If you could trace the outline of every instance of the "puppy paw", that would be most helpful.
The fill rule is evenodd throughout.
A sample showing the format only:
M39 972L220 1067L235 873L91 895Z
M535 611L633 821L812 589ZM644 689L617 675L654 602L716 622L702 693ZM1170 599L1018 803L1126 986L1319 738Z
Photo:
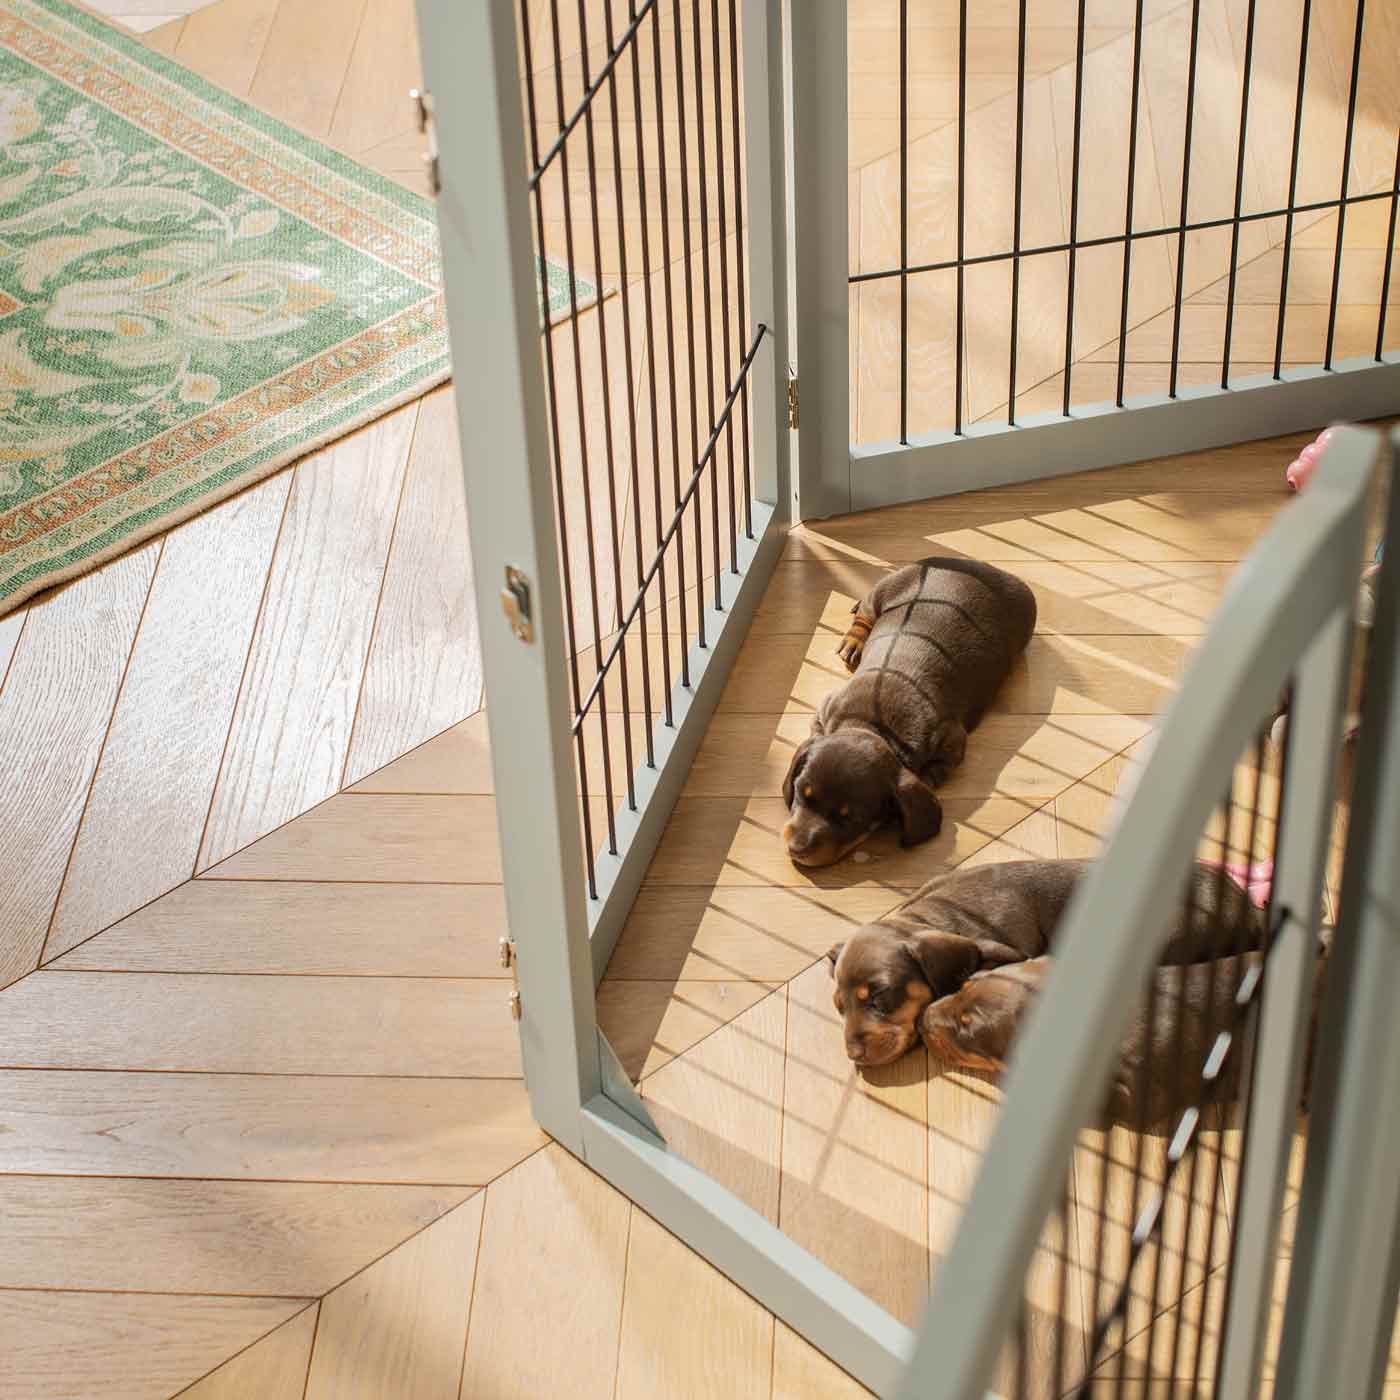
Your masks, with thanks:
M849 671L854 672L859 665L863 655L864 646L873 624L857 614L837 649L837 653Z

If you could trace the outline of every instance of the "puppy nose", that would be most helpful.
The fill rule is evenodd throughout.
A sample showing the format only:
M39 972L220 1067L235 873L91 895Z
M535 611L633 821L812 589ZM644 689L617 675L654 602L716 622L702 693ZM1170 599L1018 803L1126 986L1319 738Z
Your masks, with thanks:
M807 850L811 844L811 833L804 831L797 830L790 824L783 828L783 837L789 851L796 853L801 853Z
M859 1061L864 1057L865 1051L864 1038L847 1038L846 1043L846 1052L850 1060Z

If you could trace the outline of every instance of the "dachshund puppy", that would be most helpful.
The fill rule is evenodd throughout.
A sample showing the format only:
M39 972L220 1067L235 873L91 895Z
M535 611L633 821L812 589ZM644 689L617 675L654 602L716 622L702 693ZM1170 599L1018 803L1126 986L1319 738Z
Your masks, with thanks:
M1024 860L957 869L934 878L901 905L829 950L836 1009L842 1014L847 1055L860 1068L885 1064L899 1057L917 1041L919 1015L931 1002L955 992L975 973L1037 958L1047 951L1075 886L1093 862L1087 860ZM1180 917L1162 952L1162 963L1185 964L1260 946L1265 915L1250 902L1246 892L1215 868L1196 864L1190 875L1190 913Z
M1170 1125L1184 1108L1202 1101L1202 1071L1219 1032L1233 1022L1236 990L1263 963L1260 952L1184 966L1158 967L1149 1021L1147 998L1136 1009L1111 1077L1107 1099L1107 1118L1141 1129ZM927 1006L919 1018L920 1035L931 1054L949 1066L1002 1074L1016 1037L1053 964L1053 958L1041 957L975 974L953 995ZM1302 1106L1307 1107L1314 1053L1314 1044L1325 966L1325 948L1314 973L1311 1026L1305 1060ZM1232 1070L1225 1075L1218 1097L1236 1096L1248 1047L1237 1040L1232 1049Z
M963 759L968 730L974 728L1031 636L1036 618L1035 596L1022 581L990 565L970 560L934 557L900 569L882 579L854 609L854 621L837 651L854 677L822 701L812 722L812 735L796 749L782 788L790 816L783 833L790 859L804 866L833 864L887 822L898 820L906 847L934 837L941 827L941 808L933 791Z

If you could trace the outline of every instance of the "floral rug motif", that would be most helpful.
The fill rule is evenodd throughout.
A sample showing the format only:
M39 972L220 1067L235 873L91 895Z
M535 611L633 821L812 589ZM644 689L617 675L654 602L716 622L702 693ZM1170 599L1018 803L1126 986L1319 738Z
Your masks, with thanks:
M0 11L0 615L40 589L84 571L430 388L449 374L435 224L429 202L269 118L61 0L6 0Z

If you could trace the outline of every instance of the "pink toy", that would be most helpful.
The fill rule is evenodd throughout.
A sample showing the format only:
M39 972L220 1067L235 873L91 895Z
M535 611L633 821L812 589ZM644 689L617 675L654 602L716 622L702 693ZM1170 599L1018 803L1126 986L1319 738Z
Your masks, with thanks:
M1224 866L1225 873L1238 886L1245 891L1250 901L1255 907L1264 908L1268 902L1273 876L1273 861L1267 861L1251 864L1229 863ZM1219 868L1221 862L1203 859L1200 863L1212 868Z
M1304 447L1299 454L1289 465L1286 470L1286 480L1290 489L1296 492L1302 490L1333 436L1334 431L1331 427L1323 431L1314 442Z

